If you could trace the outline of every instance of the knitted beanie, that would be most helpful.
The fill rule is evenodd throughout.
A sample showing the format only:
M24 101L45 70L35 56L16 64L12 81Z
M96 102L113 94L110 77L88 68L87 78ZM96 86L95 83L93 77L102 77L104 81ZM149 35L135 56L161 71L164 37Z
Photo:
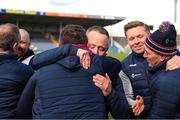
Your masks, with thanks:
M171 56L176 54L177 50L176 39L177 33L175 28L174 25L169 22L164 22L158 27L160 28L153 33L148 36L145 41L146 46L148 47L152 50L159 54L167 56Z

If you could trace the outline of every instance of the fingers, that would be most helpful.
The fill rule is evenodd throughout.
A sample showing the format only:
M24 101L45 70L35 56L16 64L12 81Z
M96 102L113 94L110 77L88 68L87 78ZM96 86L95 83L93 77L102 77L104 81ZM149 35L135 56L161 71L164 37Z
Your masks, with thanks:
M137 116L138 116L142 113L144 109L144 105L140 106L142 107L138 107L140 108L135 110L137 111L134 111L134 115Z
M95 81L100 84L102 85L104 83L108 83L109 84L110 83L111 85L111 81L107 73L106 72L105 77L101 75L97 74L94 76L93 77L94 81Z
M142 105L139 110L136 114L136 116L138 116L142 113L144 109L144 105Z
M132 110L135 116L138 116L143 112L144 108L144 102L142 97L138 95L137 97L136 95L136 99L133 105L132 106Z
M111 82L111 81L107 73L106 72L105 76L107 80Z
M80 63L83 68L88 69L90 66L90 61L91 63L90 59L91 61L90 56L90 55L88 51L80 49L78 49L77 56L81 57L80 58Z
M97 74L94 76L93 77L93 81L95 85L101 89L104 95L105 96L109 95L112 90L111 81L109 78L109 77L107 74L105 77L101 75Z
M132 110L135 115L138 111L139 107L137 103L136 103L132 106Z
M177 65L173 64L167 64L166 67L166 71L171 70L173 70L179 68Z
M93 81L101 85L104 83L105 79L105 77L101 75L97 74L94 76L93 77Z
M176 55L174 56L169 60L168 61L166 65L166 70L173 70L179 68L180 68L180 57Z
M103 86L100 84L96 82L94 82L95 86L99 87L103 92Z
M80 62L83 68L88 69L90 66L90 57L89 53L85 53L82 55L82 59L81 57Z

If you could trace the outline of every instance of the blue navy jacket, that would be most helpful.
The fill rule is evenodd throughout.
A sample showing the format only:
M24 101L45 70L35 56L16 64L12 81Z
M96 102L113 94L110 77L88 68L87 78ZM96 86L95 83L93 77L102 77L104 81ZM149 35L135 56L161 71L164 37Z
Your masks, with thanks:
M135 54L137 53L132 52L129 56L122 61L122 69L124 72L129 78L131 82L133 90L134 96L134 97L138 95L142 96L144 101L145 106L145 110L144 111L139 117L140 118L145 118L149 115L149 111L151 106L151 95L149 83L149 74L148 70L147 63L146 59L143 58L143 55Z
M0 118L3 119L14 119L16 114L16 111L17 103L19 99L23 89L24 89L25 85L29 79L33 72L32 68L24 64L23 64L16 60L17 59L15 56L7 54L1 54L0 57Z
M107 73L111 76L117 75L121 68L121 64L118 60L111 58L104 57L92 56L92 63L89 69L85 69L81 67L79 62L79 58L75 56L68 56L58 61L57 60L54 64L50 64L39 69L37 71L30 80L27 85L23 93L17 110L18 118L26 118L30 115L31 111L31 107L33 106L32 110L33 118L46 118L61 119L59 118L66 119L64 118L73 119L103 119L107 118L106 107L103 95L100 89L95 86L92 80L92 76L98 73L99 74L103 75Z
M179 119L180 117L180 69L173 70L169 71L165 71L165 68L166 64L164 63L160 63L160 64L156 66L153 68L149 69L150 73L152 74L151 78L150 85L152 96L152 106L149 119L150 118L167 119Z

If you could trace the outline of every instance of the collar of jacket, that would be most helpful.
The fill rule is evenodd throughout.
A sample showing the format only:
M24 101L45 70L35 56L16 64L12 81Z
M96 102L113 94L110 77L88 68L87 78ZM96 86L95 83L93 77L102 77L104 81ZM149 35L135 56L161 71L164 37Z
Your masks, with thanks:
M87 51L92 55L92 51L86 46L88 45L82 44L73 44L71 45L77 48L82 49L83 49Z
M25 55L19 58L19 59L17 60L22 61L31 56L34 55L34 52L30 49L29 48Z
M133 51L132 50L132 54L138 57L140 57L144 58L143 55L145 53L136 53Z
M15 56L11 54L0 54L0 62L1 62L8 59L13 59L11 58L15 59Z
M172 56L168 58L164 61L162 62L161 62L155 66L153 67L148 67L148 69L150 73L154 73L158 71L160 71L166 68L166 65L167 61L171 59L172 57Z

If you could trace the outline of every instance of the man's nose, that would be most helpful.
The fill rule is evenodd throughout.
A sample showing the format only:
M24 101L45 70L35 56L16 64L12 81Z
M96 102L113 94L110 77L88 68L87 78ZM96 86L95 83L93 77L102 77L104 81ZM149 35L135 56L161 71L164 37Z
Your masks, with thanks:
M139 38L136 37L134 40L134 41L136 44L139 43Z
M99 55L99 52L97 47L95 47L93 51L95 53L93 54Z

